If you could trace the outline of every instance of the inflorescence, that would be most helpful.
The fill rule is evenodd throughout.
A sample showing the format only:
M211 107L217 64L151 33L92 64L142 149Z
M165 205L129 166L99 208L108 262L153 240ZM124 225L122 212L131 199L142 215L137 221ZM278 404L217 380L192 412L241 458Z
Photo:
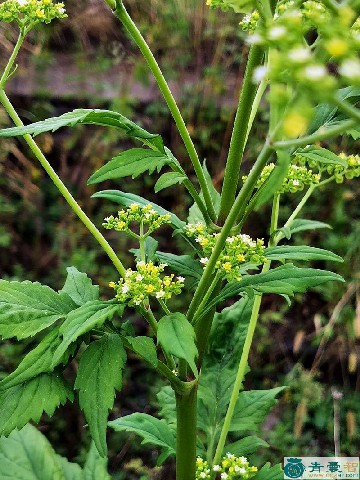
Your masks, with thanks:
M267 260L264 255L264 242L262 239L252 240L249 235L239 234L227 238L221 254L216 264L217 271L222 273L225 278L229 281L239 281L241 277L240 267L247 263L258 265L263 263ZM205 267L214 248L219 233L212 233L208 232L204 224L198 223L196 224L187 224L184 230L186 235L190 238L194 239L202 248L204 256L199 260Z
M248 480L254 477L258 470L256 466L250 466L246 457L238 457L228 452L221 460L220 464L214 465L211 472L208 462L199 457L196 459L196 480L210 480L212 471L217 473L219 480Z
M7 23L15 22L22 28L29 29L40 23L49 23L53 20L67 17L65 10L64 3L55 3L51 0L7 0L0 4L0 21L9 22Z

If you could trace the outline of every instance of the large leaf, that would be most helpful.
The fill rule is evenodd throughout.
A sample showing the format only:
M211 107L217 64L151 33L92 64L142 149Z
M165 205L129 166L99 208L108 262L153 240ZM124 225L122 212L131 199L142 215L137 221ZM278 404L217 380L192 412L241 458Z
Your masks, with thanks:
M88 184L94 184L111 179L116 179L128 176L132 176L134 178L147 171L152 174L156 168L158 172L163 166L169 162L168 156L160 152L147 149L135 148L123 152L119 155L115 157L94 173L88 180Z
M154 342L151 338L145 336L141 336L135 337L127 336L126 339L129 343L135 352L148 362L155 368L156 368L158 364L157 351Z
M177 172L168 172L161 175L161 176L156 183L154 187L155 193L157 193L162 190L176 184L180 184L184 182L187 178L187 176L181 173Z
M103 126L111 126L123 130L128 136L133 137L154 148L159 151L164 152L164 148L162 139L160 135L152 134L143 129L127 118L116 112L106 110L92 109L77 109L57 117L54 117L22 127L16 127L0 130L0 137L7 137L20 136L26 134L36 135L49 131L53 132L62 127L68 126L72 127L78 124L93 124Z
M265 249L265 255L268 260L281 260L279 261L288 260L303 260L307 261L316 260L321 260L343 262L343 259L339 256L330 251L305 245L299 246L278 246Z
M63 340L54 353L52 365L56 365L60 360L71 343L76 341L78 337L90 331L94 328L103 324L107 319L111 318L118 311L122 311L123 307L116 302L96 301L89 302L73 311L69 313L64 322L61 326L59 331L63 338Z
M159 411L158 413L160 417L164 419L169 426L175 428L177 423L176 410L176 402L174 390L168 385L162 387L156 395L158 400L159 406Z
M80 406L84 413L87 420L92 438L101 456L105 457L107 453L106 438L106 433L108 412L113 406L115 394L115 390L120 390L122 385L122 370L126 361L126 355L121 338L115 334L110 335L104 335L101 339L90 344L83 354L80 360L75 386L79 391L79 396Z
M347 162L332 152L324 148L319 147L312 145L303 148L297 149L295 154L299 154L304 157L315 162L319 167L323 167L325 165L339 165L344 167L348 166Z
M94 443L92 442L91 446L86 458L86 461L84 466L82 480L111 480L111 478L107 471L107 459L100 456L96 447Z
M40 284L27 281L23 282L0 280L0 335L4 338L16 337L21 339L32 336L48 327L71 311L78 307L66 293L58 293L46 286Z
M229 444L225 446L223 454L229 452L239 457L244 456L250 455L256 452L258 448L265 448L269 447L269 444L260 438L256 436L247 436L233 443Z
M20 429L31 420L38 422L43 412L51 416L59 405L65 403L68 398L72 400L72 392L62 378L55 374L42 374L24 383L0 392L0 409L1 413L0 422L0 435L7 435L16 428Z
M91 280L85 273L79 272L74 266L66 268L68 273L64 286L61 291L67 293L78 306L83 305L89 301L98 300L99 296L99 286L93 285Z
M53 356L54 352L61 342L61 338L59 336L59 328L56 328L47 334L41 341L37 347L36 347L26 355L19 365L16 370L3 379L0 383L0 390L9 388L24 382L42 373L50 372L55 368L52 366Z
M339 281L343 282L344 280L341 276L329 271L309 268L298 268L291 264L287 264L276 268L269 272L246 276L239 282L233 282L227 285L218 296L213 299L207 306L203 314L223 300L234 297L242 292L253 293L275 293L283 295L293 295L296 293L303 293L308 289L330 281Z
M280 464L278 464L272 467L271 468L270 463L266 463L252 480L283 480L284 478L284 473Z
M274 398L286 387L279 387L267 390L258 390L244 391L240 392L233 416L230 428L232 432L254 431L258 430L268 414L270 409L278 402Z
M186 360L194 374L197 375L197 368L195 363L195 359L198 353L195 343L195 334L194 329L187 319L183 314L177 312L166 316L162 317L158 323L157 339L159 343L167 353L174 355L179 358Z
M158 446L164 451L162 457L164 461L167 456L175 454L176 446L175 438L173 432L164 420L160 420L144 413L136 413L122 417L108 423L110 427L119 432L126 431L135 433L143 438L142 444L150 444Z
M293 234L298 232L319 229L331 229L332 227L328 224L318 221L309 220L305 219L296 219L292 221L290 226L285 228L285 227L279 229L278 231L281 236L280 239L285 237L289 240Z
M121 205L127 207L134 203L139 203L142 207L150 203L155 211L162 215L167 214L171 214L171 223L174 228L178 230L182 230L185 224L176 215L153 203L137 195L116 190L106 190L95 193L91 196L94 198L104 198Z

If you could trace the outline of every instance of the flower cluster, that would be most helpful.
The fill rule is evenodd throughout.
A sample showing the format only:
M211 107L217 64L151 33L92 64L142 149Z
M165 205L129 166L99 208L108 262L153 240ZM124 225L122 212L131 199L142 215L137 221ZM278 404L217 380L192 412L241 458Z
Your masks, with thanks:
M128 269L126 271L124 279L120 279L118 283L110 282L109 286L113 288L117 292L115 297L119 302L129 304L130 306L142 304L144 301L148 301L149 297L155 297L158 299L167 300L171 298L173 294L180 294L183 287L185 279L179 276L175 278L174 274L166 275L161 275L167 265L165 264L156 265L152 262L145 263L141 261L136 264L136 270Z
M253 478L256 474L258 470L257 467L250 466L246 457L238 457L228 452L221 460L220 464L212 466L212 469L219 477L222 480L242 479L247 480ZM200 480L202 479L209 480L211 477L211 469L210 469L207 461L205 461L199 456L196 461L196 480Z
M255 0L206 0L206 4L212 8L220 8L224 11L228 11L230 9L237 13L243 13L250 12L254 9L255 5Z
M9 22L16 22L22 28L31 28L39 23L48 23L57 18L63 18L67 17L63 3L55 3L51 0L7 0L0 4L0 21Z
M149 204L142 206L136 203L132 203L127 210L120 210L117 217L111 216L104 219L105 220L103 224L104 228L109 229L113 229L117 231L132 232L130 226L133 222L137 222L147 227L146 236L150 235L154 230L158 229L161 225L171 223L171 214L166 214L162 215L153 209L153 205Z
M264 242L262 239L252 240L249 235L239 234L227 238L221 254L216 264L217 270L223 274L229 282L234 280L239 281L241 277L240 267L247 263L258 265L264 263L266 259L264 255ZM199 261L205 266L207 263L215 245L219 233L209 233L203 223L196 224L187 224L185 227L185 233L189 238L193 238L202 248L204 255Z
M295 193L304 189L304 187L319 183L321 177L319 173L315 173L304 165L300 165L292 164L289 168L286 176L278 192L279 193ZM275 167L275 163L271 163L264 167L264 168L259 179L256 184L256 188L259 189L265 182ZM243 175L242 179L245 181L247 177Z

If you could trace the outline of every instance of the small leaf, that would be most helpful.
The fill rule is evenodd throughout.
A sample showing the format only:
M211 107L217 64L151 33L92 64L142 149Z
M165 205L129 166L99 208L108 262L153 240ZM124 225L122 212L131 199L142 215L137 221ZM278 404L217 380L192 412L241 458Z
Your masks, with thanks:
M326 165L339 165L344 167L348 166L347 162L332 152L326 149L319 147L311 145L301 149L297 149L295 153L300 155L308 159L316 162L319 166Z
M101 456L107 456L106 433L108 412L113 406L115 394L115 389L120 391L122 384L122 370L126 361L126 355L121 338L115 334L110 335L105 335L98 340L90 344L83 354L80 360L75 386L79 391L79 400L81 408L89 425L90 433Z
M76 268L72 266L67 268L68 275L66 280L64 286L61 291L67 293L78 306L83 305L89 301L95 300L99 300L99 286L93 285L91 279L84 273L79 272Z
M78 109L64 114L58 117L54 117L22 127L16 127L0 130L0 137L7 137L20 136L26 134L37 135L49 131L53 132L62 127L72 127L78 124L93 124L102 126L113 127L123 130L129 136L137 139L163 153L164 153L164 147L162 139L160 135L152 134L143 129L130 120L118 113L109 110L89 109Z
M282 465L278 464L272 467L271 468L270 463L266 463L252 480L283 480L284 478L284 472L282 469Z
M297 233L301 231L313 230L318 229L332 229L331 226L323 222L304 219L295 219L287 229L282 228L277 231L280 232L288 239L291 239L292 234Z
M145 254L146 260L147 262L156 260L155 259L156 255L155 256L158 246L158 242L154 239L151 237L147 237L145 240L144 244ZM141 250L139 249L130 249L130 252L134 254L137 261L141 261Z
M127 336L126 339L137 354L141 356L145 360L151 364L155 369L158 365L158 361L156 347L152 339L148 337L144 336L133 337Z
M220 194L215 188L211 177L207 169L205 161L203 167L204 176L210 195L214 208L216 214L218 214L220 210L220 200L221 202ZM189 210L189 215L187 220L189 224L190 223L195 224L199 222L204 222L204 219L196 203L194 203ZM202 200L204 199L203 192L200 192L200 196Z
M157 252L156 256L161 263L165 263L169 266L171 270L177 273L186 277L192 277L198 281L199 281L203 273L203 269L198 261L194 260L191 256L187 255L181 255L181 256L169 253L163 252Z
M176 447L176 443L174 435L172 431L164 420L160 420L144 413L136 413L122 417L108 423L108 425L116 431L120 432L124 431L133 432L143 438L141 444L152 444L161 447L165 455L163 459L164 460L169 456L175 454Z
M0 335L5 339L13 337L20 339L32 336L48 327L71 311L75 309L76 305L70 297L65 293L58 293L46 286L40 284L27 281L23 282L0 280Z
M147 171L152 174L156 168L158 172L163 166L169 162L168 157L162 153L148 149L135 148L126 151L115 157L94 173L88 180L88 185L94 184L111 179L116 179L128 176L132 176L134 178Z
M270 446L267 442L256 436L248 436L226 446L223 453L225 455L227 451L238 457L250 455L256 452L260 448L267 448Z
M198 353L195 343L195 333L192 326L184 315L180 313L176 313L162 317L159 321L157 336L158 341L167 352L179 358L187 361L195 376L197 376L197 368L195 363L195 359Z
M60 360L71 343L76 341L78 337L90 331L94 328L103 324L107 319L112 317L117 311L122 311L123 307L120 304L116 303L101 301L93 301L87 303L84 305L69 313L64 322L61 326L59 331L63 338L62 342L58 347L54 353L52 365L56 365Z
M24 383L0 392L0 409L2 413L0 419L0 435L9 435L15 428L20 429L31 420L38 422L43 412L46 412L51 417L56 409L60 404L65 404L68 398L72 400L72 392L62 378L55 374L42 374Z
M343 259L339 256L330 251L305 245L299 246L281 246L273 247L265 249L265 255L268 260L281 260L279 261L288 260L303 260L307 261L316 260L321 260L343 262Z
M150 203L155 211L162 215L169 214L171 215L171 223L174 228L178 230L182 230L185 224L176 215L153 203L137 195L116 190L106 190L95 193L91 198L104 198L128 208L131 204L136 203L140 204L141 206L145 206Z
M279 387L267 390L258 390L244 391L240 392L235 409L230 427L230 431L234 432L245 431L254 431L258 430L268 414L270 409L277 403L275 397L286 387Z
M187 178L186 175L176 172L168 172L161 175L161 176L156 183L154 187L155 193L157 193L162 190L169 187L174 185L183 183Z
M82 480L111 480L111 478L107 471L107 459L100 456L94 443L92 441L89 451L87 455L86 460L84 467Z

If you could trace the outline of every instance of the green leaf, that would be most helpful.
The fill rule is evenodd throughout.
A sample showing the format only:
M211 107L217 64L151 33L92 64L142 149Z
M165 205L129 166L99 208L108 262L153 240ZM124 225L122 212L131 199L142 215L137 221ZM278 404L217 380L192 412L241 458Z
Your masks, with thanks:
M162 139L160 135L150 133L140 127L130 120L118 113L109 110L89 109L77 109L57 117L54 117L22 127L16 127L0 130L0 137L7 137L20 136L26 134L37 135L49 131L53 132L62 127L72 127L78 124L91 124L114 127L123 130L129 136L141 141L145 144L152 147L164 154L164 147Z
M169 266L171 270L177 273L186 277L192 277L198 281L199 281L203 273L203 269L199 262L195 260L189 255L181 255L181 256L169 253L163 252L157 252L156 256L161 263L165 263Z
M252 480L283 480L284 478L284 473L280 464L278 464L272 467L271 468L270 463L266 463Z
M123 307L117 303L96 300L89 302L73 311L68 314L65 321L61 326L59 331L63 338L63 340L54 353L52 365L56 365L60 360L71 343L76 341L78 337L90 331L94 328L103 324L106 320L110 318L118 311L122 311Z
M299 154L304 157L308 159L316 162L319 166L328 165L339 165L344 167L348 166L347 162L332 152L324 148L319 147L312 145L304 148L298 149L296 150L295 154Z
M282 187L283 181L287 174L291 158L288 152L282 151L277 151L277 157L278 159L275 167L265 182L256 193L254 196L254 200L251 206L251 210L254 209L258 210L262 205L272 198L275 193Z
M108 412L113 406L115 394L115 390L120 390L122 385L122 377L121 373L126 361L126 355L121 338L115 334L110 335L104 335L101 339L90 344L83 354L80 360L75 386L79 393L79 402L87 420L92 438L101 456L107 456L106 433Z
M82 480L111 480L111 478L107 471L107 459L100 456L94 442L92 442L88 453L86 459L83 472Z
M347 133L354 139L352 140L356 140L360 139L360 130L356 129L352 129L345 133Z
M243 292L251 294L252 292L263 293L274 293L293 296L296 293L303 293L308 289L330 281L338 281L345 282L341 276L329 271L309 268L299 268L289 263L276 268L269 272L246 276L239 282L233 282L225 286L221 293L209 303L203 313L204 314L214 306L225 299L233 297Z
M256 452L258 448L266 448L270 446L267 442L256 436L247 436L233 443L226 445L223 452L224 456L228 451L238 457L250 455Z
M339 256L330 251L305 245L299 246L279 246L268 248L266 248L264 253L267 259L272 261L277 260L283 261L284 260L303 260L307 261L316 260L321 260L343 262L343 259Z
M176 184L180 184L184 182L187 179L186 175L184 175L178 172L169 172L162 174L156 183L154 187L155 193L157 193L162 190Z
M174 355L179 358L187 361L195 376L197 376L197 368L195 363L195 359L198 353L195 343L195 333L192 326L184 315L178 312L163 317L159 320L158 324L157 339L167 353Z
M171 224L175 229L182 230L185 224L176 215L153 203L137 195L116 190L106 190L95 193L91 198L104 198L121 205L125 207L129 207L133 203L137 203L144 206L150 203L155 211L162 215L167 214L171 214Z
M71 464L64 459L64 464L60 459L61 457L57 456L47 439L33 426L29 424L19 431L15 430L7 437L0 437L0 478L12 480L82 480L81 471L80 467L75 464ZM65 475L64 470L70 471L70 464L73 468L73 476Z
M134 350L134 351L155 368L156 368L158 364L157 351L154 342L151 338L145 336L141 336L135 337L127 336L126 339Z
M79 272L76 268L72 266L66 269L68 273L64 286L60 292L65 292L71 297L75 304L79 306L83 305L89 301L95 300L99 300L99 286L93 285L91 279L84 273Z
M282 228L277 231L281 232L283 236L290 240L292 234L302 231L312 230L325 228L332 229L331 226L323 222L304 219L295 219L288 228Z
M176 402L174 390L168 385L162 387L156 395L158 400L159 406L159 411L158 413L160 417L164 419L169 426L175 429L177 421L176 412Z
M0 435L9 435L15 428L20 429L31 420L38 422L43 412L46 412L51 417L55 410L60 404L64 404L68 398L72 400L72 392L62 378L55 374L42 374L24 383L0 392L0 409L2 413L0 419Z
M57 328L47 334L35 348L26 355L19 365L16 370L3 379L0 383L0 390L9 388L24 382L42 373L47 373L53 371L54 366L52 366L53 354L56 349L61 342L59 335L59 328Z
M158 246L158 242L154 239L151 237L147 237L144 242L144 243L146 262L153 261L156 259L156 254L155 256ZM141 251L138 247L138 249L130 249L129 251L135 255L135 259L138 261L142 260L141 259Z
M156 168L158 173L162 167L170 161L165 154L152 150L139 148L135 148L126 151L115 157L94 173L88 180L88 185L94 184L111 179L116 179L128 176L132 176L134 178L147 171L152 174Z
M69 462L66 458L59 455L57 455L57 461L63 473L63 479L66 480L84 480L83 473L83 472L80 466L76 463Z
M0 335L5 339L13 337L21 339L32 336L48 327L71 311L75 309L76 305L66 293L58 293L46 286L40 284L27 281L23 282L0 280Z
M218 214L220 210L220 205L221 199L220 194L215 188L211 177L207 169L205 161L203 165L203 170L206 183L208 187L210 195L214 208L216 214ZM204 222L204 219L196 203L194 203L189 210L189 215L187 220L189 224L190 223L195 224L199 222ZM203 201L204 198L203 193L200 191L200 196Z
M275 398L285 387L278 387L267 390L258 390L244 391L240 392L236 405L231 424L230 431L234 432L245 431L257 431L264 421L270 410L277 402Z
M108 423L109 426L118 432L126 431L135 433L143 438L141 444L151 444L161 447L164 455L163 460L164 460L169 456L175 454L176 444L175 438L173 432L164 420L160 420L144 413L136 413L122 417Z

